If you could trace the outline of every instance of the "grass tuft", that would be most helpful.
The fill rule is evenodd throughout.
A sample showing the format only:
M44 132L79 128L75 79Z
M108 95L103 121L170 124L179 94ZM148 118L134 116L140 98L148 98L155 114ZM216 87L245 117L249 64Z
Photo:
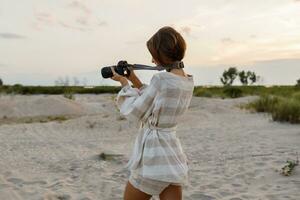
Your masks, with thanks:
M259 98L259 99L252 102L245 106L245 107L249 109L253 109L258 112L266 112L271 114L274 121L285 122L296 123L300 123L300 102L298 99L298 95L291 97L293 98L285 97L281 97L270 95L264 95Z

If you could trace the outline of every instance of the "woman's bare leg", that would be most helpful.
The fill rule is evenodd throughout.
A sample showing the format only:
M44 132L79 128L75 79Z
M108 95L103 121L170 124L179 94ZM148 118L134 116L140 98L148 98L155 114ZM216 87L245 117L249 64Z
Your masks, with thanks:
M160 200L182 200L182 187L180 186L174 185L170 185L162 191L159 196L160 198Z
M133 187L131 183L128 181L125 189L124 196L124 200L149 200L152 196L145 193Z

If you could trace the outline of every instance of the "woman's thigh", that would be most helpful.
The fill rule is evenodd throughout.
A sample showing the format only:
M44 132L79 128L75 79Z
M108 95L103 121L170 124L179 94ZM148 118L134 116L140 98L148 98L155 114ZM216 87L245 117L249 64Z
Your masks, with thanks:
M159 194L160 200L182 200L182 187L178 185L173 185L171 184L163 190L160 194L160 196Z
M131 183L128 181L125 189L124 196L124 200L149 200L152 196L145 193L133 187Z

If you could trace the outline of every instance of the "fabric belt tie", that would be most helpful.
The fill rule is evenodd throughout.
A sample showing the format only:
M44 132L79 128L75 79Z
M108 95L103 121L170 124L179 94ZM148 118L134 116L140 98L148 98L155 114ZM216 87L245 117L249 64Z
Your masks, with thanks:
M147 122L142 124L142 128L148 128L152 130L160 131L165 132L173 132L177 130L177 125L176 125L172 127L161 127L155 126L151 124L150 123L148 120Z

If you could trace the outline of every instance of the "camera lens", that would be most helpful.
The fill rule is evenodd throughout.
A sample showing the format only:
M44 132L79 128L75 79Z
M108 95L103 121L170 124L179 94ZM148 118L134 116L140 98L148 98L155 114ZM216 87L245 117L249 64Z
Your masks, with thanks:
M103 67L101 70L102 77L105 78L110 78L114 75L113 74L110 67Z

